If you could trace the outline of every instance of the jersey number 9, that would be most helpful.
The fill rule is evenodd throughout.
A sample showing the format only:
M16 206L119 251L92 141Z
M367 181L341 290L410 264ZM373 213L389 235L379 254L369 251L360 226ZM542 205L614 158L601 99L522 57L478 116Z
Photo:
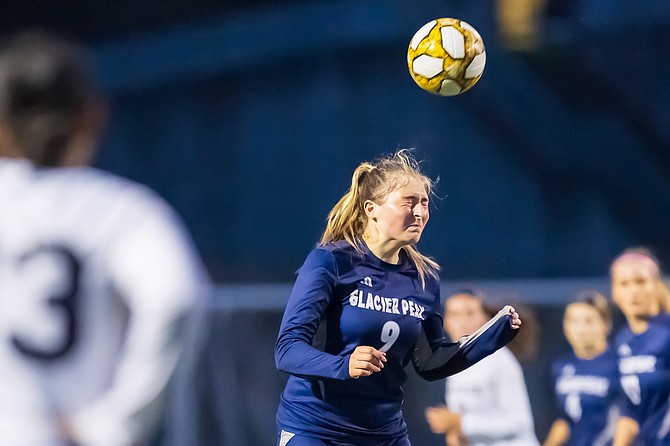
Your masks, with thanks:
M381 341L385 343L379 350L386 353L397 340L399 336L400 332L400 328L399 324L394 321L387 321L382 328L381 337Z

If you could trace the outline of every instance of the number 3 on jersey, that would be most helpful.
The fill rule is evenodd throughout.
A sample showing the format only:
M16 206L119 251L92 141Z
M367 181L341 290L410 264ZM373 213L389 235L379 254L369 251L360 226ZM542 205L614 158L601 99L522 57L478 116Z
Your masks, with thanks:
M16 272L18 280L23 284L29 284L34 294L18 296L31 302L30 311L23 313L25 317L19 321L11 338L12 345L25 356L40 360L55 360L65 355L73 346L77 337L76 300L79 290L80 262L71 250L62 246L51 245L39 247L18 258Z
M379 350L382 352L387 352L397 340L399 336L400 332L400 328L399 324L394 321L387 321L382 328L381 337L381 341L385 343Z

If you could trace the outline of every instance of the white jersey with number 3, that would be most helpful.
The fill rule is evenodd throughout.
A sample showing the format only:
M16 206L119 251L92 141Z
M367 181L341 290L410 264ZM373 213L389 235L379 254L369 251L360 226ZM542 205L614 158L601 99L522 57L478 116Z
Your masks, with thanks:
M161 395L181 353L184 325L197 297L206 291L205 275L179 220L166 204L146 188L91 168L37 168L27 161L0 158L0 445L23 446L61 446L62 431L69 431L82 446L124 446L141 443L157 413Z

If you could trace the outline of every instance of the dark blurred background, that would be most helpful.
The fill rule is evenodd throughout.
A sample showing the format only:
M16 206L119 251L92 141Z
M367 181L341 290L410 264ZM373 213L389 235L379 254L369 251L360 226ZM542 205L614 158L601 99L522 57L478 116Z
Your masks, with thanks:
M272 346L294 273L321 233L327 212L347 188L353 169L362 161L401 147L415 147L427 173L439 180L431 221L420 247L442 264L445 290L464 282L482 285L499 301L517 300L533 306L542 324L540 354L525 365L538 431L542 440L553 415L545 369L556 351L566 347L559 328L563 303L583 286L607 291L607 268L612 257L630 245L647 245L667 265L670 260L670 53L670 2L664 0L317 0L311 1L119 0L110 3L97 0L6 0L0 8L0 33L40 27L86 43L113 113L97 166L150 185L175 206L185 220L219 288L204 349L180 401L164 443L258 445L274 442L274 412L285 377L273 369ZM465 19L484 36L488 65L478 85L462 96L441 99L419 90L407 73L406 49L412 35L421 25L439 16ZM442 444L422 422L422 407L441 397L442 384L426 385L413 379L408 384L407 416L416 445Z

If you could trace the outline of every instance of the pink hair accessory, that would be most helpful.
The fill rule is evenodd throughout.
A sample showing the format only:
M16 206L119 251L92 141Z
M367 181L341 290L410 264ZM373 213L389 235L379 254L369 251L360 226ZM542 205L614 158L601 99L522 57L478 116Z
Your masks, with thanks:
M615 259L611 266L610 271L610 275L616 266L622 263L630 261L635 261L643 263L657 276L660 276L660 268L658 264L655 260L648 256L640 253L627 253L622 255Z

